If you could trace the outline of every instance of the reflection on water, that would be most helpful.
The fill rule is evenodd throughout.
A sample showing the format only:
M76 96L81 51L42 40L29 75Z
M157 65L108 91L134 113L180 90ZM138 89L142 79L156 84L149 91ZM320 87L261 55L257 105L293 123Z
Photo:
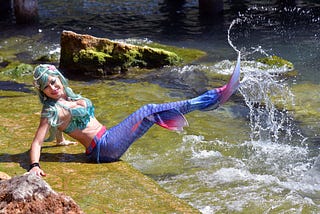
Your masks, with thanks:
M42 42L50 47L54 43L59 43L61 30L68 30L114 39L138 38L142 39L146 38L150 40L185 47L193 47L207 51L210 55L203 61L218 61L232 58L234 53L229 47L226 38L227 29L233 19L240 17L247 20L234 29L233 40L237 46L247 49L261 47L270 54L278 55L293 62L295 66L301 73L298 80L319 82L320 78L318 70L319 65L320 25L320 4L315 1L240 1L230 1L224 3L224 12L221 16L213 15L201 16L199 12L198 1L182 1L128 0L124 1L96 0L84 0L60 1L44 0L39 2L39 9L40 23L32 26L12 26L13 20L1 21L1 33L0 38L5 38L15 35L31 35L38 34L43 35Z
M137 38L143 40L150 40L182 47L198 48L208 52L208 56L195 63L181 68L166 68L139 79L144 82L156 83L158 85L136 82L119 87L113 82L114 88L108 86L109 80L97 93L92 85L88 86L88 96L97 104L97 117L110 126L112 122L125 116L139 106L143 102L161 102L169 97L178 99L201 92L205 86L211 85L210 72L214 72L218 69L231 72L236 54L228 44L227 31L232 20L238 18L242 20L233 26L230 37L233 44L243 52L243 61L256 59L268 55L277 55L292 62L300 75L293 81L284 81L269 73L264 73L255 67L242 64L243 77L241 91L238 95L245 102L228 103L217 111L209 112L195 112L187 116L190 126L182 134L170 133L156 127L134 145L123 158L141 171L153 178L169 191L184 199L204 213L230 213L237 212L250 213L253 209L259 213L285 212L302 213L316 213L320 212L319 145L310 143L309 138L317 139L318 133L301 131L299 125L292 114L286 110L286 105L294 101L290 87L303 83L312 83L318 85L320 81L319 63L320 55L320 4L316 1L288 1L286 5L279 1L225 1L225 10L222 16L199 16L197 1L166 1L144 0L108 1L104 0L60 1L44 0L39 2L40 21L37 25L25 27L8 25L6 21L1 21L0 52L9 49L6 45L10 44L12 48L19 50L21 61L30 62L33 56L40 52L48 52L57 48L62 30L69 30L114 39ZM22 35L31 37L21 44L18 39L8 42L8 38ZM302 129L319 130L319 124L312 122ZM205 65L222 60L221 67L211 67ZM115 90L107 99L99 99L109 92ZM111 113L107 117L103 112Z

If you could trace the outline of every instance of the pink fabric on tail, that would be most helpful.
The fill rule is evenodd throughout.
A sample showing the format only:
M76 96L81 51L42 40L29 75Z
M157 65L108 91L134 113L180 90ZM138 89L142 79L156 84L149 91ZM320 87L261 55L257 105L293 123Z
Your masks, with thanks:
M240 84L240 51L238 54L236 66L235 67L232 75L230 78L229 82L225 85L223 87L219 88L221 91L220 104L222 104L226 102L232 94L236 91Z
M152 115L147 117L147 118L155 123L160 126L167 129L175 131L183 131L183 127L186 126L188 126L188 123L186 119L182 113L175 109L169 109L171 110L161 111L163 112L158 112Z

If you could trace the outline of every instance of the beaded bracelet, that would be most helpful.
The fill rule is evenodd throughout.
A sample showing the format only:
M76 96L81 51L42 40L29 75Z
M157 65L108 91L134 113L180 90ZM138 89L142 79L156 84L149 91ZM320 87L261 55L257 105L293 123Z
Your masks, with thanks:
M30 164L29 168L28 172L29 171L34 167L39 167L40 169L40 164L36 162L31 164Z

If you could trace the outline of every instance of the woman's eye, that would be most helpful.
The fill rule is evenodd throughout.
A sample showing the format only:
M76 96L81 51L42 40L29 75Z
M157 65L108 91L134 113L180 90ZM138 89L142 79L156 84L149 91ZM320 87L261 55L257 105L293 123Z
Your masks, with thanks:
M44 87L45 90L49 85L54 85L56 82L56 78L51 80L50 80L49 84Z
M51 85L54 85L56 83L56 79L52 79L50 82Z

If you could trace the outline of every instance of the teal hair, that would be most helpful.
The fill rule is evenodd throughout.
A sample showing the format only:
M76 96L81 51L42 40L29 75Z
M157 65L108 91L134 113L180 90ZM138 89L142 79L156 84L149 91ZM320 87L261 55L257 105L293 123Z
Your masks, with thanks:
M67 79L66 79L54 65L46 64L41 64L35 68L33 75L34 81L34 86L36 89L39 99L43 106L41 116L42 117L48 118L48 122L50 126L50 133L49 137L44 141L52 141L55 137L56 132L57 128L60 124L57 106L56 103L57 101L47 97L43 91L48 83L48 77L51 76L58 77L64 87L67 97L73 100L78 100L83 97L79 94L75 94L69 86Z

